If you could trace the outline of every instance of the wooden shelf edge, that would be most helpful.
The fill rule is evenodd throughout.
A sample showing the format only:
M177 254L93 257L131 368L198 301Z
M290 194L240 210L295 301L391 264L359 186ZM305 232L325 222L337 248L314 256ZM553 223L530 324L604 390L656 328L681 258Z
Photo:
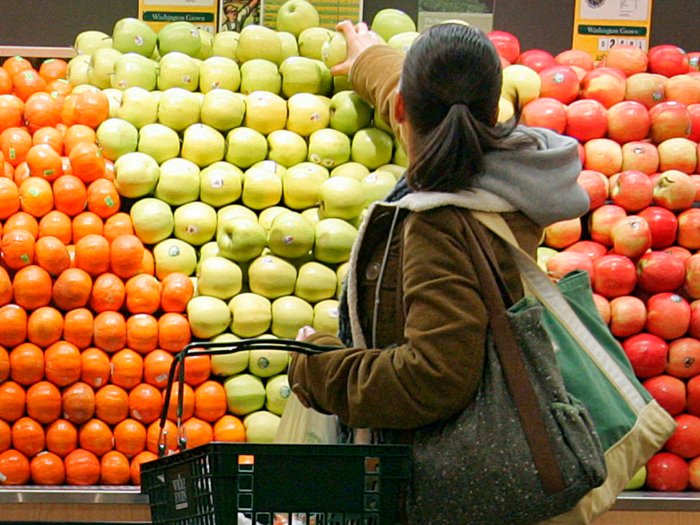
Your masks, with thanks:
M0 56L2 57L21 56L27 58L72 58L77 54L75 49L72 47L58 47L26 46L18 46L0 45Z

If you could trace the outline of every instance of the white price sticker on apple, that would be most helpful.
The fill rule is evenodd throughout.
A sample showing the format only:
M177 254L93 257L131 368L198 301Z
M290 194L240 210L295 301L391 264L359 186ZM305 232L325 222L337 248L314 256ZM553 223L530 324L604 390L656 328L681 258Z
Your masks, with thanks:
M602 37L598 39L598 51L609 51L614 46L620 44L632 45L637 47L644 51L647 51L647 38L635 38L613 37Z

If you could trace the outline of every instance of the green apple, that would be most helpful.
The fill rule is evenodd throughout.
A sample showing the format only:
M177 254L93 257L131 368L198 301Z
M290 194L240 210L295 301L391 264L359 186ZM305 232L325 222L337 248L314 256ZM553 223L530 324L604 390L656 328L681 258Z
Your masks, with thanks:
M346 262L338 266L336 270L337 280L337 297L339 298L346 283L347 275L349 271L350 267L350 262Z
M158 102L154 96L148 91L140 87L132 87L126 89L123 94L121 104L117 112L117 117L129 122L139 129L148 124L156 123L157 118Z
M510 100L506 98L502 97L499 100L498 122L503 123L507 122L513 118L515 111L514 103Z
M371 29L386 41L391 39L395 35L406 32L416 32L416 24L410 16L401 10L396 9L386 8L377 12L374 17L371 24Z
M168 89L161 94L158 105L158 122L171 128L176 131L182 131L191 125L200 121L201 104L199 98L194 94L182 88L176 87Z
M349 161L351 153L351 141L347 135L334 129L329 128L325 128L313 132L309 138L308 155L308 160L315 163L330 169L343 164Z
M242 64L253 59L264 59L279 65L281 61L281 42L275 31L262 25L252 24L245 27L241 30L237 45L236 54L238 62Z
M322 80L320 95L329 96L333 93L333 77L330 72L330 69L325 64L322 60L315 59L314 61L318 66L321 72Z
M114 65L117 59L122 56L122 53L113 48L101 48L94 51L91 56L88 68L88 79L90 84L99 88L103 89L111 87L111 77L114 72Z
M280 257L290 259L294 259L306 255L313 248L315 231L313 225L306 219L298 213L289 211L289 212L279 214L274 218L268 231L267 240L267 244L272 253Z
M282 93L288 98L297 93L311 93L316 94L321 93L323 80L322 73L317 63L313 60L308 58L298 56L294 56L285 59L280 66L279 71L282 77Z
M364 208L367 199L367 195L362 183L352 178L340 176L331 177L322 184L319 189L320 205L321 212L324 217L331 217L349 220L358 217Z
M365 166L357 162L347 162L335 167L330 173L331 177L341 176L356 179L359 183L368 175L370 174L370 170Z
M249 338L258 336L266 332L270 328L272 317L271 304L270 300L260 295L253 293L243 293L237 295L230 300L229 306L232 316L231 331L238 336L245 338Z
M95 50L103 48L112 48L112 37L101 31L89 30L81 32L77 35L73 45L78 55L91 55Z
M291 389L289 385L287 374L282 374L269 378L266 384L266 401L265 408L270 412L279 416L283 414L287 401L291 395Z
M329 333L334 335L338 333L339 329L339 304L338 300L332 299L328 299L319 302L314 305L314 316L313 327L316 331Z
M265 91L276 94L280 92L282 85L282 78L277 65L270 61L262 59L253 59L246 62L240 66L241 81L240 86L240 93L247 94L257 91Z
M311 303L315 303L322 300L334 297L336 293L337 283L337 279L335 271L325 265L315 261L305 263L299 270L294 293L293 294Z
M236 58L236 50L239 37L239 33L235 31L219 31L214 36L212 48L212 56L219 56L235 60Z
M234 415L241 416L254 412L264 406L265 398L265 388L261 379L251 374L240 374L228 378L223 382L227 397L227 403L228 411Z
M246 206L255 210L261 210L279 203L282 198L283 190L282 180L278 176L263 168L249 168L244 174L242 197L242 203Z
M269 148L268 159L273 161L284 167L290 167L306 160L307 154L307 144L303 137L292 131L286 130L276 130L269 134L267 138Z
M157 40L157 36L154 30L144 21L133 17L121 19L115 23L112 33L112 47L123 53L137 53L145 57L150 57L156 48Z
M537 72L526 66L518 64L513 64L504 68L502 74L502 78L501 98L504 98L514 104L516 94L518 95L519 103L523 106L529 102L539 97L541 88L541 78Z
M353 89L352 81L350 79L348 75L339 75L337 76L333 76L332 81L333 91L333 95L343 91L352 91Z
M273 160L269 160L264 160L257 163L252 167L260 167L266 169L271 172L277 174L281 179L288 170L283 166Z
M231 91L224 89L215 89L208 92L205 96L201 106L201 122L214 128L222 132L227 132L232 129L241 125L245 112L245 104L243 100Z
M230 323L230 312L226 303L222 300L214 297L204 296L199 296L190 300L187 307L187 315L191 328L193 336L199 339L208 339L218 335L225 331L228 327Z
M158 164L153 158L146 154L139 152L130 152L119 157L114 164L115 184L117 190L121 196L129 198L138 198L143 197L153 192L157 183L159 177L160 171Z
M639 490L643 488L646 482L647 475L647 471L646 466L642 466L635 474L630 480L624 490Z
M409 162L408 155L404 147L398 139L394 136L394 153L391 161L395 164L405 168L409 167Z
M198 166L191 161L181 158L174 158L166 161L161 164L160 177L155 190L155 197L171 205L176 206L197 200L199 195L200 181L200 170Z
M290 208L297 210L301 210L316 206L319 200L319 190L322 183L329 178L328 170L322 166L309 162L305 162L288 169L282 180L283 182L283 190L284 204Z
M296 37L291 33L278 31L278 36L281 42L281 63L285 60L290 57L299 56L298 46Z
M393 134L391 126L383 119L381 114L379 108L375 106L373 110L373 126L378 129L387 133Z
M239 216L226 219L224 223L220 221L217 234L217 242L220 251L220 255L237 262L246 262L254 259L260 256L264 249L266 244L266 233L263 227L257 222L257 218L253 219L246 217Z
M254 164L265 159L268 152L268 142L264 135L257 131L248 127L243 126L231 130L227 136L227 142L228 146L226 156L226 161L243 169L248 168Z
M232 261L223 257L217 256L208 258L201 263L198 274L198 279L197 288L200 295L214 297L225 300L229 300L241 291L242 285L242 272L239 266Z
M116 118L110 118L101 123L97 129L96 136L97 142L101 149L102 155L107 159L115 161L121 156L127 153L136 151L138 142L138 130L130 123L122 119Z
M154 247L153 252L156 276L160 281L168 275L175 272L182 273L189 276L193 274L196 268L197 260L196 250L189 244L181 240L170 238L160 242Z
M277 31L284 31L292 34L297 38L306 29L319 26L320 22L318 11L311 3L305 0L288 0L278 9L276 25Z
M343 220L335 218L325 218L316 225L316 240L314 248L314 254L316 259L321 262L330 264L343 263L349 259L352 246L357 236L357 229L347 222Z
M89 78L88 71L91 58L91 54L81 55L83 54L74 56L68 63L67 70L67 79L72 86L86 85L89 84Z
M330 111L328 106L322 97L308 93L297 93L289 98L287 102L289 114L287 121L287 129L295 132L302 136L307 137L316 131L327 127L330 119Z
M342 132L350 136L354 135L358 131L369 126L372 120L373 112L372 107L353 91L342 91L337 93L331 98L330 109L330 126L334 129Z
M207 59L200 65L199 72L199 83L201 92L206 93L218 88L226 89L232 91L236 91L240 88L241 76L239 66L235 61L227 58L214 56Z
M113 88L108 88L101 91L107 96L109 104L109 118L117 118L117 112L121 103L123 92L122 90Z
M258 377L265 378L269 378L284 372L287 368L289 360L289 352L282 350L272 350L260 349L250 351L249 362L249 368L250 372ZM276 336L265 334L258 339L269 338L276 338ZM273 314L273 325L274 323L274 312Z
M158 33L158 51L161 57L173 51L184 53L192 57L197 56L201 49L202 45L202 41L199 30L192 23L184 21L177 21L166 24Z
M287 102L281 97L271 92L261 91L255 91L246 96L246 112L244 120L244 125L266 135L276 130L284 129L287 122Z
M260 410L247 415L243 419L243 423L246 430L246 441L252 443L274 443L281 420L280 416L266 410Z
M313 307L306 301L298 297L292 296L286 296L276 299L272 304L272 321L271 330L273 334L281 338L294 339L301 327L313 325Z
M302 211L301 215L305 218L315 227L317 223L321 220L320 213L320 208L316 207L308 208Z
M253 260L248 269L248 277L250 290L269 299L275 299L283 296L293 294L297 275L297 269L290 263L281 258L271 255L266 255Z
M396 184L396 180L393 174L389 171L378 170L371 173L362 180L361 185L366 196L365 204L368 206L372 203L383 199L388 195Z
M199 249L199 255L197 271L202 263L201 262L211 257L219 256L220 252L218 245L216 241L209 241L201 246Z
M140 87L146 90L151 91L155 89L157 82L157 62L136 53L126 53L115 60L113 74L110 78L110 83L113 88L124 90L131 87Z
M177 208L174 213L174 236L194 246L199 246L212 240L216 234L217 226L217 214L215 209L209 205L202 202L195 201L185 204Z
M147 198L138 200L131 208L130 214L136 236L145 244L155 244L169 237L173 231L174 223L172 211L168 204L156 198Z
M231 204L219 209L217 212L218 228L219 229L229 220L238 217L243 217L248 218L256 222L258 221L258 216L254 211L240 204Z
M198 123L190 126L184 131L181 154L182 158L192 161L201 168L223 160L225 155L226 141L223 135L215 129L205 124Z
M180 152L180 139L177 133L170 128L161 124L155 123L143 126L138 133L138 151L150 156L159 164L178 156Z
M342 63L347 59L347 42L343 33L339 32L335 32L330 40L327 40L323 45L321 51L322 59L326 65L330 68Z
M273 222L277 216L283 213L295 213L284 206L272 206L261 211L258 217L258 223L265 229L266 234L270 231Z
M376 171L383 171L390 172L394 177L397 182L403 175L406 171L406 167L401 165L391 163L387 164L378 167Z
M199 31L202 44L200 50L195 57L200 60L205 61L213 55L213 47L214 35L206 30Z
M298 36L298 40L299 52L301 56L315 59L322 60L322 48L325 42L329 41L332 39L334 32L328 29L320 27L311 27L303 30Z
M211 367L213 375L221 377L229 377L241 373L247 369L249 360L249 351L238 351L230 354L220 354L211 356ZM236 342L241 339L230 333L222 333L211 339L212 342Z
M407 32L397 33L387 40L388 45L400 51L405 55L415 40L420 34L419 32L415 31L405 31Z
M240 198L242 191L241 181L243 172L234 165L227 162L215 162L200 172L200 200L203 202L215 207L223 206L234 202Z
M199 83L199 67L197 62L193 58L186 54L173 51L163 56L159 63L158 79L157 81L158 89L162 91L176 87L182 88L192 92L197 90Z
M373 170L384 164L390 163L392 159L393 147L393 140L389 134L376 128L365 128L355 133L352 140L351 151L351 157L353 161L362 163L370 169Z

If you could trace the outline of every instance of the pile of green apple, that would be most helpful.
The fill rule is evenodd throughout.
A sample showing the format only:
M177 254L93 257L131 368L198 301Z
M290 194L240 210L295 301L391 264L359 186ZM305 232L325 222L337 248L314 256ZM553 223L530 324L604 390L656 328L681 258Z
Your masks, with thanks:
M186 309L194 337L200 340L266 337L294 338L299 328L309 324L318 330L336 332L338 324L337 300L359 224L368 206L391 190L407 165L405 153L374 109L353 92L347 77L332 77L329 68L347 58L344 35L320 26L317 10L306 0L289 0L279 10L276 29L250 24L238 32L224 31L213 36L186 22L173 22L156 33L144 22L130 17L117 22L111 36L93 30L79 34L74 44L79 54L69 62L69 81L75 86L88 84L103 90L110 102L110 117L96 131L103 156L114 161L115 183L132 218L135 234L153 250L158 279L176 271L192 276L197 294ZM286 379L287 353L278 351L213 357L213 374L224 377L231 413L241 416L259 413L259 440L270 439L290 391ZM377 14L371 29L391 45L404 52L418 34L413 20L400 10L386 9Z

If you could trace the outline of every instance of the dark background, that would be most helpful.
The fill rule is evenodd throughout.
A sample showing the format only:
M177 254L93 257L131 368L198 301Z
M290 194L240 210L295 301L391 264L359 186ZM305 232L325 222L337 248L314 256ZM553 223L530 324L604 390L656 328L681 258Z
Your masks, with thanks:
M115 22L121 18L138 15L138 0L0 0L2 5L0 17L0 45L49 46L71 46L78 32L89 29L100 30L110 34ZM514 33L520 38L523 49L541 48L556 53L571 47L575 0L495 0L494 28ZM652 44L670 43L678 45L689 51L700 51L700 0L655 0L651 32ZM417 0L365 0L364 19L370 23L376 11L385 7L401 8L413 17L417 18Z

